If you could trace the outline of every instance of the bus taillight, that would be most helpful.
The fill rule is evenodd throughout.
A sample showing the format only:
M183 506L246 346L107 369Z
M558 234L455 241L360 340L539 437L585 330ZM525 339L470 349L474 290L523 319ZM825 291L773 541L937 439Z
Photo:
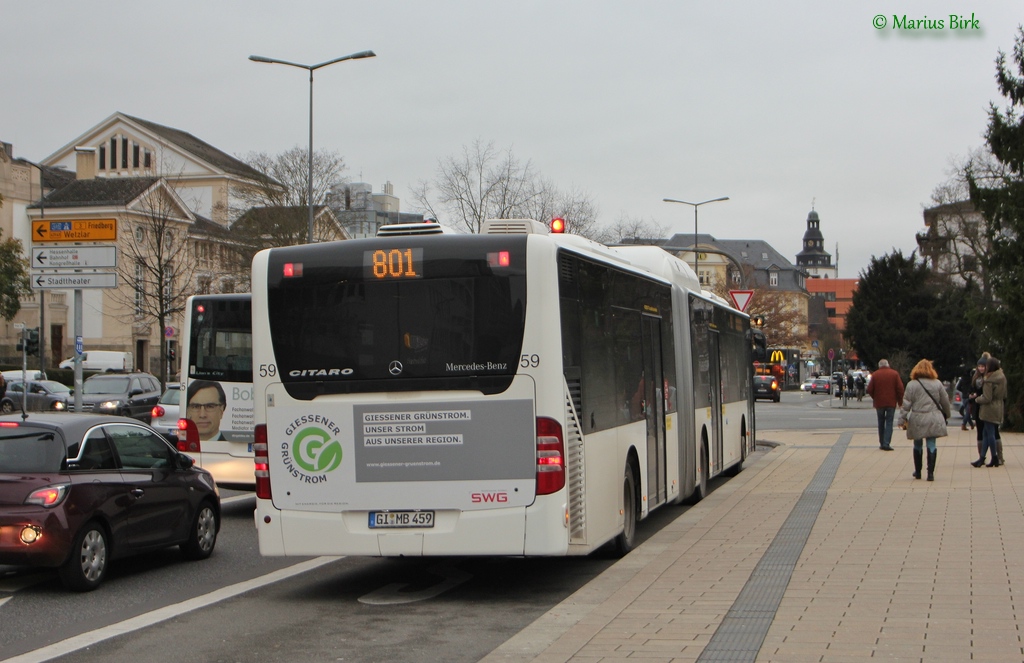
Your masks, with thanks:
M177 425L177 436L178 440L177 445L178 450L184 453L202 453L201 443L196 424L192 420L184 418L179 418Z
M545 495L554 493L562 489L565 484L564 451L562 428L554 419L539 417L536 419L537 461L536 479L537 485L536 495Z
M255 426L253 443L255 472L255 490L257 499L271 499L271 488L269 470L269 450L266 424L259 424Z

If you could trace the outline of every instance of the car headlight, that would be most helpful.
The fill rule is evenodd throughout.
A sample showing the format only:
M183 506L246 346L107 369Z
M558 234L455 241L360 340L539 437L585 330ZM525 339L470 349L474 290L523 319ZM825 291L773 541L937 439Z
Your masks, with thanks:
M52 409L58 411L63 411L67 409L67 404L62 401L57 401L52 404Z
M108 410L116 410L120 407L121 403L119 400L113 400L101 402L98 406L99 409Z

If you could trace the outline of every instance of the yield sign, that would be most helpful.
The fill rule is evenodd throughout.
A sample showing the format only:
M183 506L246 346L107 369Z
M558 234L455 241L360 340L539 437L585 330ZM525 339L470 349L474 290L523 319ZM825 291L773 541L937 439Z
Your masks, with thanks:
M736 307L739 311L744 312L750 302L754 293L754 290L730 290L729 293Z

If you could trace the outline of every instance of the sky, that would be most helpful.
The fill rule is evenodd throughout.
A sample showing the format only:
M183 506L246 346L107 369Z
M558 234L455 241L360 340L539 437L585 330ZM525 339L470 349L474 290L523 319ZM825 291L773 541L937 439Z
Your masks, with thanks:
M669 233L693 233L693 208L662 202L665 197L697 202L723 196L730 199L699 208L699 231L723 239L764 239L795 263L812 205L841 278L856 278L876 255L912 251L934 188L948 178L953 161L983 145L990 102L1006 108L994 81L997 52L1012 52L1024 5L1007 0L877 0L847 4L806 0L695 2L680 0L322 0L176 0L172 2L0 0L0 140L14 144L14 156L39 161L117 111L193 133L228 154L275 153L308 145L309 83L306 70L248 61L252 54L311 65L368 49L377 57L338 63L315 72L313 148L335 151L345 159L348 179L370 183L377 192L389 181L405 212L416 212L412 191L420 181L434 179L440 161L478 140L512 152L562 189L582 190L594 200L602 226L626 216L662 225ZM928 20L932 29L903 27Z

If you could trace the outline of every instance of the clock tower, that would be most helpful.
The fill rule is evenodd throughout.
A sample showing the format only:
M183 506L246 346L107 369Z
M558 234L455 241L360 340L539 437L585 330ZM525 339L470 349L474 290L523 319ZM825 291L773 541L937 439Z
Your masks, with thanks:
M812 209L807 218L807 228L803 236L802 249L796 256L796 266L811 278L838 278L838 267L832 263L832 256L824 248L824 239L819 227L820 220L817 212Z

